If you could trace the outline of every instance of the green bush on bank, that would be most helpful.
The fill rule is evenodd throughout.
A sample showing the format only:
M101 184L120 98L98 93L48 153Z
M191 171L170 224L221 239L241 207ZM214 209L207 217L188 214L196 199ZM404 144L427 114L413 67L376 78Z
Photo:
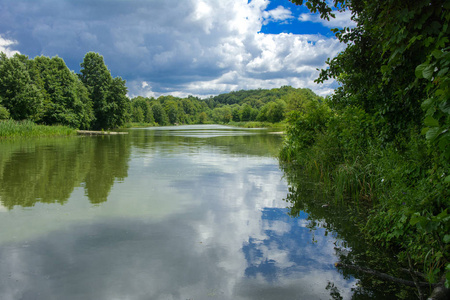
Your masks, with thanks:
M0 120L4 120L9 119L10 115L9 111L4 107L5 106L0 105Z
M381 127L377 120L360 109L352 107L337 111L332 111L323 104L318 104L305 111L291 116L285 143L280 153L280 161L290 162L306 173L322 183L327 195L338 202L368 208L368 218L358 226L372 243L384 246L396 252L401 262L408 268L410 259L416 268L426 275L426 279L432 283L437 282L445 271L449 259L450 241L450 216L448 210L450 203L450 194L448 186L444 179L447 175L444 163L437 164L424 136L414 128L400 136L390 143L382 142L380 137Z
M32 137L53 136L67 136L76 134L76 130L72 128L66 126L62 126L56 125L54 126L38 125L28 120L21 121L9 120L0 120L0 138Z

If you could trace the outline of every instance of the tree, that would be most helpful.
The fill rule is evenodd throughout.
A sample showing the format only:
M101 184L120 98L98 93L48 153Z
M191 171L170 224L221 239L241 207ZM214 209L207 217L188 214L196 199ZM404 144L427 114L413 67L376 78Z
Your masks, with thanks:
M65 63L61 58L57 57L50 58L42 56L30 61L30 66L37 81L41 83L41 86L44 97L44 102L42 114L40 121L45 124L62 124L77 128L88 129L93 118L92 103L88 96L87 90L76 75L68 69Z
M250 105L246 104L245 103L241 109L240 117L241 115L241 121L250 121L251 119L252 109Z
M399 252L397 256L412 268L414 264L423 267L429 282L436 281L441 276L446 278L446 286L450 287L449 236L444 234L450 230L450 220L448 216L450 172L450 23L450 2L445 0L423 0L411 1L391 0L385 1L333 0L336 10L350 10L357 27L333 30L340 41L347 44L347 48L333 59L327 61L329 68L322 70L317 82L335 78L340 84L328 101L335 110L334 114L340 114L349 120L359 118L350 112L360 110L361 119L357 125L377 125L371 141L372 153L383 156L392 151L401 157L396 163L408 162L403 171L384 170L383 178L389 174L396 182L390 185L389 196L380 196L385 202L372 212L365 228L374 241L386 245ZM298 5L304 3L313 12L319 12L324 20L335 16L327 0L290 0ZM361 147L355 161L362 161L367 150ZM399 185L403 194L411 194L402 203ZM375 157L367 155L369 169ZM305 122L301 122L291 128L300 130ZM291 130L294 142L299 134ZM406 207L399 208L396 202L401 203ZM423 154L428 150L428 155Z
M151 108L154 118L155 122L159 124L161 126L167 125L169 122L168 117L164 109L160 103L158 102L157 102L153 104Z
M232 109L232 120L236 122L239 122L241 119L240 114L240 110L239 106L237 106Z
M132 109L133 113L133 121L138 122L154 123L155 122L151 108L149 103L149 99L145 98L141 96L137 96L131 100Z
M109 87L112 81L112 77L104 62L103 57L97 53L90 52L85 55L83 62L80 64L81 68L79 76L81 80L87 88L91 99L93 103L93 107L95 118L93 125L94 128L99 129L104 129L108 128L108 106L106 98Z
M208 120L208 117L206 113L205 112L201 112L198 117L198 122L201 124L206 124Z
M122 126L129 121L130 99L126 96L127 92L126 81L119 77L115 77L111 82L108 88L105 99L106 104L104 112L105 112L104 120L106 120L106 128L116 128Z
M164 108L168 117L169 121L169 123L173 124L177 123L179 119L178 114L178 108L177 103L173 100L166 100L164 103Z
M284 118L284 114L286 106L286 104L283 100L279 100L275 102L271 102L268 104L269 106L267 113L267 120L273 123L282 121Z
M426 0L410 1L391 0L381 3L377 1L364 1L334 0L334 4L340 11L349 9L352 13L352 18L358 25L354 28L333 29L338 39L347 44L347 49L334 58L327 61L329 68L320 72L319 82L332 78L342 83L331 98L332 105L337 108L343 108L350 105L362 107L366 112L377 115L385 138L392 140L411 126L421 127L423 119L422 103L428 98L425 88L426 82L416 80L415 71L417 66L427 61L431 54L448 47L450 31L449 25L450 13L450 5L448 1L441 0L433 1ZM319 12L322 18L327 19L334 16L332 9L325 0L290 0L299 5L304 2L312 12Z
M231 121L232 117L232 111L229 105L226 106L220 107L216 107L212 112L212 118L214 122L219 123L228 123Z
M28 57L22 55L16 54L12 57L8 58L5 53L1 52L0 55L0 103L9 111L11 119L20 120L26 119L35 120L39 120L42 110L43 96L41 91L31 77L28 70L27 63Z
M90 52L85 55L81 68L79 76L81 80L87 88L93 104L95 119L92 127L99 129L104 129L117 127L121 126L127 122L129 118L129 101L127 95L127 90L124 80L118 77L113 79L105 64L102 56L97 53Z

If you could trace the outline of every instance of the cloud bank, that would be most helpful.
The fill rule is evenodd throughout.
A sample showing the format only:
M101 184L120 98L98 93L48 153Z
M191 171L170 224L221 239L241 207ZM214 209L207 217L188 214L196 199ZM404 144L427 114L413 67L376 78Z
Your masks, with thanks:
M18 51L31 57L41 55L62 57L71 69L78 73L80 64L86 52L93 51L102 54L113 75L125 78L131 95L158 96L164 94L180 96L195 95L202 97L241 89L260 88L272 88L288 85L313 89L317 94L326 95L332 91L333 82L318 85L313 82L318 75L317 68L324 68L326 58L334 56L345 48L335 39L323 35L269 34L261 33L262 25L272 22L285 22L298 17L282 5L268 11L269 0L164 0L140 0L132 1L110 0L40 0L36 1L16 0L0 0L0 50L9 54Z

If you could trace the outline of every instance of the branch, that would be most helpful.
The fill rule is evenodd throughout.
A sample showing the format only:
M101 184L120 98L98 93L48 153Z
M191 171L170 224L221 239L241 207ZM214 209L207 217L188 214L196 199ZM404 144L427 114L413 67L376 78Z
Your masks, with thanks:
M358 271L368 274L373 275L381 279L383 279L387 281L391 281L396 283L412 287L416 287L416 284L412 281L407 280L391 276L391 275L366 268L361 267L353 265L346 264L339 262L335 263L336 268L337 267L342 267L355 270ZM434 287L438 285L436 284L432 284L424 282L417 282L418 285L422 287Z

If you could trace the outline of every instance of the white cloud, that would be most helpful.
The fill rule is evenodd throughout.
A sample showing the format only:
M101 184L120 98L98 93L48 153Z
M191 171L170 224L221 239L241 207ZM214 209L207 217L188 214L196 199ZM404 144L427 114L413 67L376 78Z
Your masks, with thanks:
M70 68L77 72L84 55L89 51L95 51L103 55L106 63L114 76L120 76L127 80L130 95L157 96L162 94L207 96L236 90L252 88L272 88L287 85L310 88L321 95L329 93L331 85L319 86L312 82L318 75L317 68L323 68L325 59L335 55L344 48L335 39L317 35L306 35L284 34L275 35L259 33L266 22L286 22L293 18L292 12L281 6L267 11L269 0L175 0L155 1L141 0L132 2L95 0L68 1L54 0L30 2L26 0L16 0L17 4L8 1L0 14L0 26L20 43L20 51L32 57L36 55L62 56Z
M310 22L319 23L326 27L331 28L340 28L349 27L351 28L356 26L356 24L352 19L351 21L352 13L350 10L345 10L347 11L341 12L337 11L333 12L335 14L335 18L332 18L328 21L320 18L319 14L315 14L305 13L300 15L298 19L303 22Z
M291 11L289 9L285 8L282 6L278 6L278 7L272 10L263 12L263 16L265 19L264 23L266 24L270 22L271 21L285 21L289 19L293 19L294 18Z
M0 52L1 52L5 53L7 57L10 57L21 52L14 50L13 49L12 51L11 46L15 45L18 43L15 41L6 39L5 37L4 39L0 33Z

